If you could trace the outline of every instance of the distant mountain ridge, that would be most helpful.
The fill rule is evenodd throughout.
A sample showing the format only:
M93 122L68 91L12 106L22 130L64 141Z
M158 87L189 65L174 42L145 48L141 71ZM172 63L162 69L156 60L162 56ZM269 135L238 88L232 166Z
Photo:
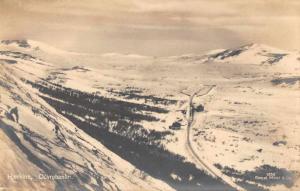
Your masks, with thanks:
M246 64L267 64L271 65L276 64L286 59L290 60L300 61L300 53L295 51L287 51L272 47L267 45L255 43L252 43L244 45L238 47L226 49L222 49L210 50L203 54L186 54L177 56L163 57L164 58L179 60L193 61L204 62L212 61L219 62L229 62ZM19 40L2 40L0 45L5 46L12 46L16 48L20 48L29 50L34 51L43 51L49 53L64 54L62 53L83 54L81 53L71 52L59 49L44 43L32 40L21 39ZM132 54L126 54L118 53L110 52L112 53L95 54L91 54L92 57L96 55L101 57L110 59L115 58L145 59L152 58L144 55Z

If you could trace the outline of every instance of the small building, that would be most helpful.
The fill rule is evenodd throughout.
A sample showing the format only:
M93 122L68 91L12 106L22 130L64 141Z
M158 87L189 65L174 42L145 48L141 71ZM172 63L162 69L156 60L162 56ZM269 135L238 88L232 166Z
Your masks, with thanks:
M204 110L204 106L201 104L199 105L194 108L194 111L199 112L203 112Z
M170 124L169 129L176 130L180 130L181 126L181 123L177 121L175 122L171 125Z

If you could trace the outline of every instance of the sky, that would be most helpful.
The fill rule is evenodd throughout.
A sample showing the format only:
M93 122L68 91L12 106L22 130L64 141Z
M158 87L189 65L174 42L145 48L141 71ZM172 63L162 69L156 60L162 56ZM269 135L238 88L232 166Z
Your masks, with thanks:
M164 56L194 53L201 53L208 50L223 48L230 48L250 43L260 43L288 50L300 50L300 0L294 0L164 0L0 0L0 39L31 39L44 42L56 47L68 50L80 52L105 53L109 52L130 53L157 56Z

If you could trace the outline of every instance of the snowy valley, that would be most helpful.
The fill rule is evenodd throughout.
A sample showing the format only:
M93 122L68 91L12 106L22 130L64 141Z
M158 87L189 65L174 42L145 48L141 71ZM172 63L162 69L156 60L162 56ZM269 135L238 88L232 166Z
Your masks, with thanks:
M129 191L144 190L205 190L209 191L226 190L300 190L300 144L298 140L300 133L300 52L286 51L260 44L251 44L232 49L211 51L201 55L192 54L168 57L153 57L130 54L126 55L116 53L102 54L91 54L63 51L40 42L29 40L3 40L0 45L0 136L1 162L0 171L0 188L11 190L121 190ZM63 175L53 179L52 175Z

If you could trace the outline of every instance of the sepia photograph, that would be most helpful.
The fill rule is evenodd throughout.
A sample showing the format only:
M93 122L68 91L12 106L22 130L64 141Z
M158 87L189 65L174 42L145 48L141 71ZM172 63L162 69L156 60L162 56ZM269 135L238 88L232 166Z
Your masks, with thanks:
M0 191L300 191L300 0L74 0L0 0Z

